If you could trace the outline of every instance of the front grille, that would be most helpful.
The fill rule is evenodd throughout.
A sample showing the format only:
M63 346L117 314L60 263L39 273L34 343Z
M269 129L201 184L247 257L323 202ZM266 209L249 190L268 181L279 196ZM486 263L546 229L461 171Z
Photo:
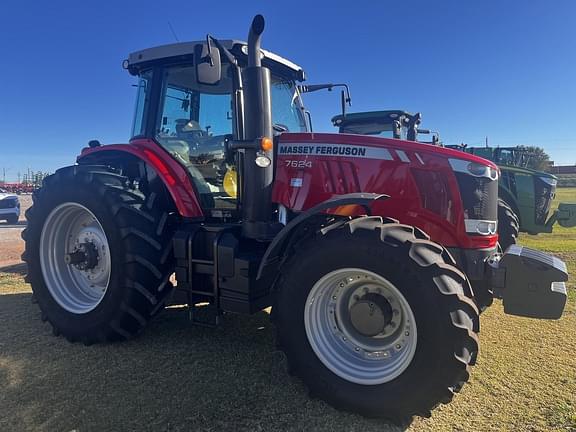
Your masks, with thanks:
M541 225L545 224L551 207L551 203L554 197L555 193L556 186L553 186L537 178L534 178L535 198L535 220L536 224Z
M17 205L17 199L13 198L5 198L7 199L0 200L0 209L4 209L15 208Z
M465 214L465 219L487 220L492 221L497 220L498 181L490 179L486 177L477 177L467 174L459 172L455 172L456 177L459 187Z

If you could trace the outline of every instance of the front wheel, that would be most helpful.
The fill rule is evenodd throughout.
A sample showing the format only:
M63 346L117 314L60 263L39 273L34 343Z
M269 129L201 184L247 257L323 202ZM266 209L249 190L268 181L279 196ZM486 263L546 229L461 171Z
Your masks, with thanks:
M75 166L61 169L45 179L44 186L33 194L33 205L26 213L28 224L22 235L26 244L23 258L28 264L28 278L44 319L49 321L55 334L61 334L71 341L80 341L87 344L126 339L140 332L157 311L161 309L172 288L168 280L173 268L171 249L172 235L167 212L161 205L156 193L142 191L133 187L127 178L110 168L94 166Z
M466 277L449 263L442 247L426 239L415 228L394 223L383 223L375 218L359 218L300 243L281 271L274 311L280 345L285 352L291 369L307 384L311 392L336 407L372 417L386 417L400 422L414 415L427 416L436 405L448 402L468 379L468 366L474 364L477 354L478 311L473 301L465 293L470 291Z
M498 199L498 229L499 243L503 251L506 251L511 245L516 244L519 233L519 227L520 225L518 217L508 203L501 199Z

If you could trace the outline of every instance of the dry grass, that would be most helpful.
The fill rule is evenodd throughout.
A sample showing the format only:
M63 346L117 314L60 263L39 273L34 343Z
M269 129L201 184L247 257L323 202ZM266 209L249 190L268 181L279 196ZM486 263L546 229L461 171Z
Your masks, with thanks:
M190 326L181 312L168 310L156 320L141 337L128 343L87 347L50 336L50 329L40 321L36 305L31 304L31 292L19 273L22 267L15 267L0 274L0 431L65 431L143 430L164 431L199 430L211 431L232 430L314 430L377 431L402 430L382 421L374 421L334 410L320 401L309 399L302 384L286 374L282 355L274 349L273 333L266 313L249 316L227 316L221 328L209 329ZM481 352L470 382L452 403L436 410L431 419L416 419L408 430L461 431L576 431L576 338L576 311L574 295L561 321L541 321L505 316L498 302L482 317ZM572 272L576 271L576 230L555 229L553 234L521 239L534 247L559 252L568 262ZM576 200L576 189L561 190L562 198Z

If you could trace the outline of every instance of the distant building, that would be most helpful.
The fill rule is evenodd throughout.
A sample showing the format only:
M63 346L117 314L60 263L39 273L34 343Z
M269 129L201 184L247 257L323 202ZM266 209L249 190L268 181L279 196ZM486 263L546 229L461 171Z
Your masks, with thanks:
M564 165L560 166L551 166L549 169L552 174L576 174L576 165Z

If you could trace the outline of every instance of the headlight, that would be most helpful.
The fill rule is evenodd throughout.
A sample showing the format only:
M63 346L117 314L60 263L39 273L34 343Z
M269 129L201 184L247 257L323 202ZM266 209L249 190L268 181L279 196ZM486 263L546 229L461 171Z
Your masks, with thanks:
M485 177L494 180L498 180L498 169L495 169L487 165L460 159L449 158L449 162L453 170L457 172L460 172L471 175L475 177Z
M552 187L555 187L557 184L557 180L556 178L548 177L539 177L539 179Z

